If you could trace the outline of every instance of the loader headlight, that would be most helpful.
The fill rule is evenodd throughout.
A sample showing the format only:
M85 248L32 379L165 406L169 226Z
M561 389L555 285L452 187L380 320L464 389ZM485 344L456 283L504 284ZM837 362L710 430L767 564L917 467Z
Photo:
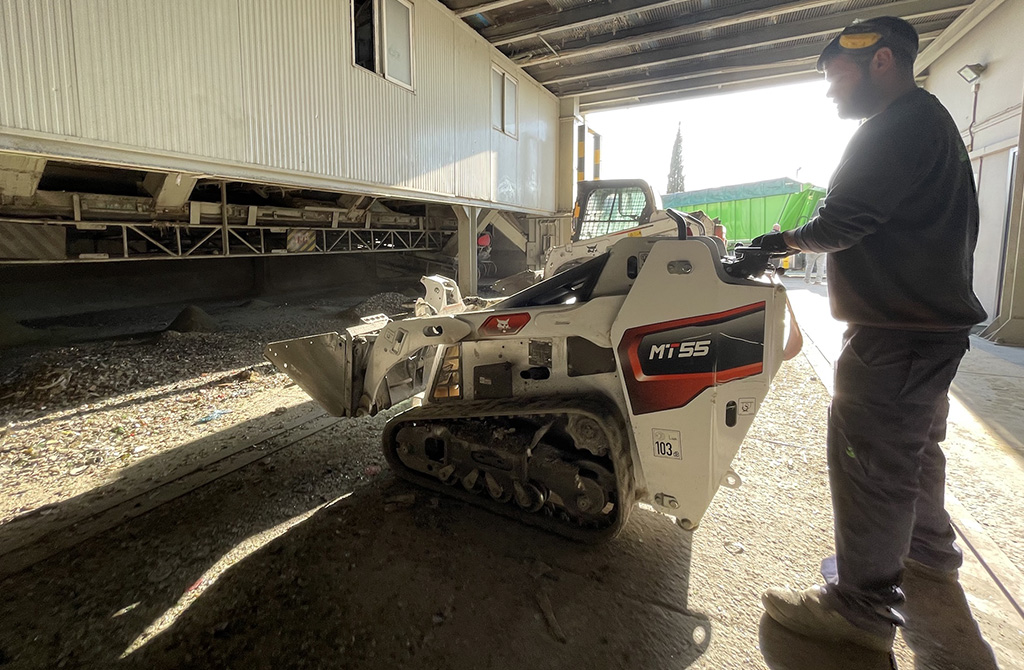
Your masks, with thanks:
M441 362L431 394L431 399L438 400L462 397L461 388L461 344L456 344L444 348Z

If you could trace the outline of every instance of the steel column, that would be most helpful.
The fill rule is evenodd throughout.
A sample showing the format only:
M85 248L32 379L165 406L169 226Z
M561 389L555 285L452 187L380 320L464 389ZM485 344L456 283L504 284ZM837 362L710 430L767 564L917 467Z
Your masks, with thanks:
M481 209L477 207L459 207L454 208L458 222L458 230L457 234L458 244L458 285L463 296L474 296L478 294L477 271L477 222L480 215Z

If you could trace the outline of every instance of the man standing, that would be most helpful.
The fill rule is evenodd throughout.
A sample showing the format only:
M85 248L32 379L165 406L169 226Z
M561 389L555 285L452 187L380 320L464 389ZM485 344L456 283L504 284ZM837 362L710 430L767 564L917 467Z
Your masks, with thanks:
M821 284L825 276L825 253L813 252L809 251L805 253L805 260L804 283L811 283L812 279L812 274L817 273L817 278L812 280L814 284Z
M852 24L825 48L818 62L841 118L867 119L851 139L817 216L797 230L768 234L753 243L773 251L828 252L832 315L849 324L835 371L835 390L828 417L827 450L835 526L836 557L826 585L803 590L771 588L761 598L769 615L785 627L811 637L849 641L884 652L891 649L903 596L899 588L905 568L936 580L955 581L962 559L944 504L945 459L938 444L945 436L949 386L969 345L969 329L986 317L973 289L973 255L978 233L978 206L969 158L954 121L934 96L915 85L913 66L919 39L911 24L896 17L882 17Z

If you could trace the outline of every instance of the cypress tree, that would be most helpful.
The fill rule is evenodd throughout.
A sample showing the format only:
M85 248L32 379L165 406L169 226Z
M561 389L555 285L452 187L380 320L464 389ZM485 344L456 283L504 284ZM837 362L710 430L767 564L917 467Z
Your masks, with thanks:
M674 143L671 158L666 193L676 193L685 191L685 176L683 172L681 123L677 127L677 134Z

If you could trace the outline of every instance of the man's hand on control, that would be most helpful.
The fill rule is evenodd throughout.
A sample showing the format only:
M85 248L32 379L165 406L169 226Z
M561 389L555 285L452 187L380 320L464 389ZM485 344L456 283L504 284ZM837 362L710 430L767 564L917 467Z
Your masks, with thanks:
M751 247L758 247L767 252L772 253L796 253L799 249L791 245L792 239L792 235L789 230L784 232L773 232L762 235L754 239L751 243Z

